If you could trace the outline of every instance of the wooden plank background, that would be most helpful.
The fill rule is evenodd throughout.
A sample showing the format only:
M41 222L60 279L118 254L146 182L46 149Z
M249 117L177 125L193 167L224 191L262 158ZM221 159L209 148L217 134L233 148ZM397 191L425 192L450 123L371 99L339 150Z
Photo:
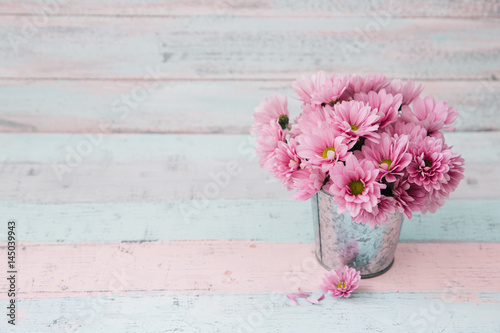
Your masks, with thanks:
M353 332L500 332L500 267L498 260L500 237L500 150L499 115L500 103L500 1L355 1L237 0L137 1L25 0L0 2L0 209L4 227L0 227L0 248L5 249L7 219L17 220L19 236L18 326L14 329L2 319L1 332L329 332L333 330ZM314 260L310 202L294 202L279 182L259 167L253 150L254 140L248 134L254 107L273 91L292 96L290 82L300 75L310 75L319 69L343 74L383 72L390 78L414 79L425 86L424 93L446 100L458 109L457 132L445 136L466 159L466 178L445 206L436 215L418 215L404 224L394 267L382 277L364 281L350 300L326 299L320 306L294 306L284 295L300 288L319 294L318 284L324 271ZM206 188L228 165L237 168L228 185L207 196ZM6 284L0 284L0 300L6 303ZM292 113L298 113L298 102L289 97ZM1 259L0 268L5 273L6 261Z

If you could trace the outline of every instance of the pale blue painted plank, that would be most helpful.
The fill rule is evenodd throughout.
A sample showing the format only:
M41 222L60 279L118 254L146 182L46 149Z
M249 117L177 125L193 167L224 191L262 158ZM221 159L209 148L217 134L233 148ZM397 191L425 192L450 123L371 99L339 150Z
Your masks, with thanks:
M451 290L438 294L410 293L388 293L356 292L348 299L334 299L328 296L319 306L313 306L300 299L301 306L296 306L282 294L263 293L259 294L204 294L180 295L132 294L128 296L96 296L85 298L60 298L19 301L18 306L23 318L14 329L6 324L5 319L0 322L2 332L138 332L235 332L398 332L498 332L500 328L498 317L500 294L462 295Z
M210 134L110 134L94 133L86 134L32 133L0 133L0 148L2 152L0 160L9 163L25 162L42 163L54 163L65 162L68 156L72 158L69 162L74 162L74 154L82 156L82 163L113 163L156 162L160 163L173 162L181 162L186 159L193 160L224 160L240 158L254 157L253 149L254 139L251 135L229 134L224 135ZM238 154L240 148L246 154ZM86 149L90 149L90 153L86 153Z
M162 81L158 83L158 88L151 91L145 99L132 108L120 103L118 108L112 107L121 100L121 96L130 94L133 89L140 85L142 81L113 81L23 80L0 80L0 95L2 95L2 109L0 113L0 131L17 132L39 132L74 133L97 132L104 119L113 120L113 128L109 131L118 133L135 132L180 133L248 133L253 121L251 117L254 108L267 96L273 93L285 94L289 96L289 110L296 113L300 111L300 103L290 96L295 96L289 80L283 81ZM423 96L431 94L438 100L446 100L459 111L459 118L454 124L459 131L484 130L496 130L500 128L497 112L500 107L500 81L444 81L419 81L424 87ZM193 91L196 91L196 98L192 98Z
M251 240L271 242L314 242L310 202L287 200L207 200L207 207L198 210L194 208L193 202L179 201L156 203L119 203L41 204L10 202L0 202L0 210L5 218L18 220L19 240L37 242L82 242L101 243L131 241L154 241L188 239L220 239ZM416 214L414 218L404 222L400 241L423 242L440 241L500 242L500 200L483 200L449 200L447 204L435 214ZM0 237L4 238L4 231L0 230ZM182 214L183 210L190 214Z
M254 138L248 135L173 135L151 134L115 134L103 135L102 142L94 145L83 134L1 134L0 147L5 155L0 158L0 171L4 180L0 189L0 201L17 201L50 203L113 202L152 202L193 199L200 192L210 199L283 199L290 197L290 193L268 172L259 167L253 149ZM461 152L466 161L466 178L452 195L453 199L497 199L500 195L500 175L497 171L500 160L500 132L466 133L447 133L447 143L455 146L455 151ZM222 172L226 175L224 183L214 190L215 182ZM233 172L231 178L227 172L230 168Z
M88 155L83 156L83 163L94 163L157 162L161 163L170 162L176 162L175 158L195 162L210 160L255 159L253 148L255 138L249 135L241 134L105 134L92 133L89 137L82 134L17 133L0 133L0 147L2 154L0 161L11 163L25 162L42 163L64 162L68 155L68 151L75 151L86 148L86 141L92 148ZM454 132L445 134L446 144L454 146L453 150L462 154L467 163L487 163L500 162L500 132Z

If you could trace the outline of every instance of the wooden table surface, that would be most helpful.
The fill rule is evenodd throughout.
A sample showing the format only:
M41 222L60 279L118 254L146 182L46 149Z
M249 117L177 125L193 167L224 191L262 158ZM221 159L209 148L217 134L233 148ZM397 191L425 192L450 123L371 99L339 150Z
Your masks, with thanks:
M500 332L500 81L500 1L379 1L217 0L24 1L4 0L0 2L0 200L1 272L7 274L7 221L17 222L17 326L8 325L5 314L0 322L1 332L485 332ZM383 276L361 281L361 286L348 300L328 298L317 307L302 301L298 307L284 296L299 289L320 295L319 284L325 271L314 259L311 203L290 200L291 195L266 171L261 169L253 152L254 141L248 134L254 107L273 91L291 95L290 81L302 75L310 75L319 70L364 74L382 72L390 78L413 79L425 85L425 93L447 101L458 109L457 131L445 137L466 160L466 177L444 208L434 215L418 215L404 224L394 266ZM8 303L6 279L0 285L2 309ZM290 98L291 108L298 112L297 102ZM235 171L228 177L220 176L228 170Z

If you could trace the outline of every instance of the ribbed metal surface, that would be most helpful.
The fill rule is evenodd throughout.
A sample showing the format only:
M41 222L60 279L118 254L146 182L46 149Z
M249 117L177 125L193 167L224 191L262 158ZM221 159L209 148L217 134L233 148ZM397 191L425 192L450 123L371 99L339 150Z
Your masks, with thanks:
M396 248L399 238L403 216L398 212L389 216L389 222L371 229L368 225L363 225L352 221L348 212L341 214L337 214L337 207L333 201L333 196L321 190L312 199L313 218L315 235L315 248L317 257L321 264L329 269L338 269L345 265L355 268L361 272L362 277L366 278L378 275L389 269L393 261Z

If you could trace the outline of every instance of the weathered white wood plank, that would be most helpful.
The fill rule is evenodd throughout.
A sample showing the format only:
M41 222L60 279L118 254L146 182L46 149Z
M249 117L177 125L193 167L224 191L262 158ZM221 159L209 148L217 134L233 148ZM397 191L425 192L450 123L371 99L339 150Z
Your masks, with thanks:
M4 153L0 171L3 179L0 189L0 200L53 203L78 202L152 202L176 200L193 200L202 206L205 199L286 199L292 195L270 173L260 168L253 152L253 139L247 135L211 135L111 134L90 137L80 134L12 134L0 134L0 145ZM500 159L500 132L459 132L446 135L448 144L455 146L454 150L461 153L466 161L466 178L451 197L457 199L498 198L500 185L498 166Z
M13 202L0 202L0 210L5 219L17 221L18 240L28 242L93 243L107 243L201 239L216 239L249 240L272 242L297 242L312 243L314 240L310 202L287 200L214 200L207 202L206 207L196 210L190 201L175 201L152 203L118 203L40 204ZM412 220L404 220L400 241L411 241L418 242L443 241L500 242L500 200L450 200L437 213L424 215L416 214ZM182 213L182 207L192 207L191 214ZM0 230L0 239L7 239L6 231Z
M500 52L500 26L495 19L474 20L470 19L405 19L395 18L378 20L372 17L350 18L307 18L193 17L160 18L154 17L50 17L44 26L23 35L23 28L28 18L21 16L3 16L0 25L0 30L5 31L5 38L0 39L0 48L3 54L3 65L0 69L0 78L42 78L93 79L116 78L139 79L145 77L199 79L203 78L250 79L274 78L291 79L316 70L336 71L340 74L381 72L391 77L409 78L456 79L489 79L500 74L498 59ZM149 74L151 67L155 73Z
M116 81L0 80L0 94L2 101L2 107L0 111L0 132L99 132L102 123L109 120L113 122L113 127L103 129L107 132L204 133L248 133L254 108L266 97L275 92L289 96L290 111L294 114L300 112L299 102L293 98L295 94L290 86L291 81L162 81L143 99L132 98L132 103L123 102L122 96L129 96L141 85L142 81ZM425 87L423 95L432 95L437 99L446 100L459 111L459 117L455 124L458 131L491 130L499 130L500 90L500 83L495 81L417 81Z
M356 292L348 299L333 299L329 297L318 306L313 306L302 300L300 306L296 306L281 293L227 294L165 295L161 293L138 293L127 295L120 295L74 298L58 298L34 300L19 300L20 311L19 320L15 329L9 328L4 320L0 322L2 332L97 332L139 332L152 333L177 331L195 333L230 332L238 333L299 332L390 332L398 333L407 332L494 332L500 329L497 318L500 293L480 294L469 299L451 289L436 293L390 293Z
M498 17L500 13L498 0L458 2L446 0L436 1L425 0L417 2L408 0L404 1L385 0L369 1L355 1L343 2L339 0L302 1L294 0L174 0L167 1L153 0L88 1L60 0L49 2L53 6L41 5L35 0L26 0L21 3L17 1L2 1L1 14L40 14L44 12L50 15L127 15L135 16L142 15L152 16L193 15L291 16L330 16L337 17L366 15L372 13L374 14L389 10L396 16L409 17L419 16L432 17ZM59 3L59 7L53 3Z

